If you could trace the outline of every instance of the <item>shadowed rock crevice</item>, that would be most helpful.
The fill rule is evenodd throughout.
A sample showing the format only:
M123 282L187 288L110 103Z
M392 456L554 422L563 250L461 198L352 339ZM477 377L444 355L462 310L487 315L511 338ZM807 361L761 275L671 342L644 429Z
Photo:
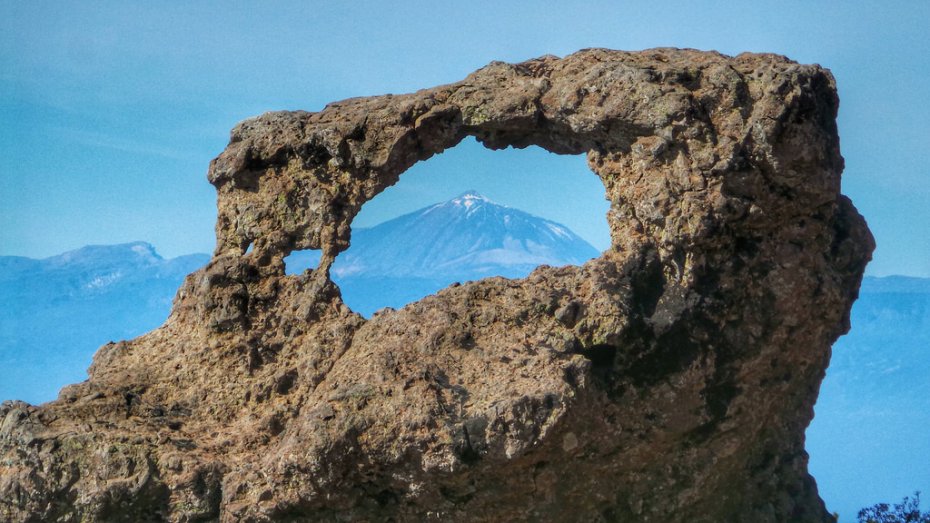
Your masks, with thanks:
M806 468L803 438L833 341L848 328L849 310L874 244L863 219L839 192L842 165L835 122L838 101L830 72L772 55L726 56L690 50L659 49L633 53L591 49L561 59L549 56L518 64L493 63L457 83L408 94L344 100L317 112L272 112L239 124L207 175L218 191L217 247L209 265L185 279L166 325L135 340L106 345L97 353L87 382L65 388L57 401L39 407L5 402L0 410L0 520L111 520L115 502L136 520L493 521L832 521ZM363 204L397 181L408 167L457 144L468 135L490 148L539 146L556 153L584 154L610 200L611 249L583 266L540 267L524 279L491 278L450 287L396 311L388 309L365 320L345 306L329 274L332 261L351 244L351 223ZM309 248L323 251L317 269L286 277L284 257Z

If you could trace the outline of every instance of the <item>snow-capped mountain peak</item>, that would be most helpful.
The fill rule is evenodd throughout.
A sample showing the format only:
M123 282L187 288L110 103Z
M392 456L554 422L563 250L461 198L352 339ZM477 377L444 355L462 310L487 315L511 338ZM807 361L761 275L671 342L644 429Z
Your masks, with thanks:
M472 190L448 200L388 221L369 229L358 229L353 233L352 247L336 260L333 271L338 278L352 275L475 279L495 274L513 277L524 276L537 266L543 264L556 266L582 263L598 255L598 251L563 225L499 204Z
M57 266L72 266L76 264L82 264L95 267L105 264L155 264L164 261L151 244L144 242L138 241L129 243L110 245L90 245L41 260L45 264Z
M487 204L504 207L494 202L488 198L474 190L469 190L449 200L432 205L414 213L419 213L420 216L424 216L442 209L449 210L451 209L468 215Z
M458 207L463 207L468 209L477 204L479 205L485 203L496 204L488 198L473 190L469 190L446 203Z

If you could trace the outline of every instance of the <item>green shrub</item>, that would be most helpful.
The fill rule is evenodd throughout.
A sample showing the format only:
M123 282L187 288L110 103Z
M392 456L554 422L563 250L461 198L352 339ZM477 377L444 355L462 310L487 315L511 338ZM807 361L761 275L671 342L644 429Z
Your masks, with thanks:
M915 492L913 498L905 497L902 502L891 507L886 503L880 503L868 508L864 508L858 512L858 517L859 523L930 523L930 512L921 512L919 506L920 496L920 492Z

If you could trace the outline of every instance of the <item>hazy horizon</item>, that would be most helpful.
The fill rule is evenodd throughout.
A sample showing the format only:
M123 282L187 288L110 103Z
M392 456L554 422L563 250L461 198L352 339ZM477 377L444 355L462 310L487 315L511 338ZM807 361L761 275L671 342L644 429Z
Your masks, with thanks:
M737 8L712 2L540 2L531 11L516 5L480 2L452 6L417 1L394 7L372 2L313 5L287 2L254 8L212 2L145 4L62 4L39 2L0 4L0 152L7 158L0 179L0 254L44 257L86 245L146 240L167 256L212 251L216 193L204 178L209 162L223 150L235 123L267 111L287 109L318 110L330 102L351 97L406 92L456 81L494 60L516 62L548 54L563 56L589 46L631 50L665 46L711 49L732 55L746 51L779 53L803 63L821 63L835 74L841 100L838 123L846 165L843 188L869 222L879 245L867 273L930 276L930 195L930 169L917 153L930 137L930 105L923 94L930 90L930 39L924 35L930 3L849 1L841 6L794 1ZM419 166L434 166L437 175L415 187L396 189L404 198L379 197L370 204L396 216L409 194L438 192L457 166L494 164L497 154L531 164L544 183L517 185L509 178L490 180L482 191L498 201L534 212L538 206L603 220L588 207L604 198L596 177L585 170L583 157L560 157L532 150L487 151L466 143ZM596 189L563 202L567 183L554 183L565 168L585 174ZM600 243L587 225L566 223L596 246ZM442 168L446 154L458 159Z

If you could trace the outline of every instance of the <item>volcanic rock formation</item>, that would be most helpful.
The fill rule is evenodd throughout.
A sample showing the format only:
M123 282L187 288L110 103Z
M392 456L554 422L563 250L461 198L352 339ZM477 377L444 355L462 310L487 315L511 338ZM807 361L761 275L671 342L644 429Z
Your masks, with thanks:
M773 55L724 55L690 50L659 49L633 53L591 49L561 59L549 56L517 64L493 63L457 83L408 94L345 100L317 112L273 112L237 125L227 148L210 166L209 179L218 189L217 246L210 264L186 278L165 326L134 340L106 345L98 351L86 382L64 388L57 401L37 407L11 401L0 407L0 517L5 521L607 521L707 522L831 521L805 465L804 434L834 340L848 329L848 314L874 243L864 221L839 190L842 165L835 122L838 101L830 72ZM331 263L349 245L355 213L413 164L453 146L470 135L490 148L539 146L556 153L587 153L589 165L605 184L613 247L584 266L541 267L523 280L493 278L451 287L400 310L384 310L367 321L345 306L328 274ZM313 273L286 277L282 259L295 249L323 249L322 263Z

